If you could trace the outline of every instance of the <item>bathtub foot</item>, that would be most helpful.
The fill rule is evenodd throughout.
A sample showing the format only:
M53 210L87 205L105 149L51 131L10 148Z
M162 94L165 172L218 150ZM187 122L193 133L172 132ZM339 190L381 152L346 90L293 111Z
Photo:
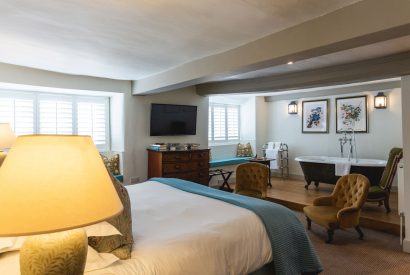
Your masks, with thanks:
M317 189L319 186L319 182L315 181L314 184Z
M309 187L312 182L311 180L305 178L306 184L305 186L304 186L307 191Z

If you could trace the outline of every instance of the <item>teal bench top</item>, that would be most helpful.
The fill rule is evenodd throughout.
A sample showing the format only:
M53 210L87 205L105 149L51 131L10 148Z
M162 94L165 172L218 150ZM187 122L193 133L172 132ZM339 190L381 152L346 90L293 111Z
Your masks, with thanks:
M232 158L220 159L211 160L209 163L211 168L222 166L229 165L239 164L247 162L248 160L252 158L253 157L236 157Z

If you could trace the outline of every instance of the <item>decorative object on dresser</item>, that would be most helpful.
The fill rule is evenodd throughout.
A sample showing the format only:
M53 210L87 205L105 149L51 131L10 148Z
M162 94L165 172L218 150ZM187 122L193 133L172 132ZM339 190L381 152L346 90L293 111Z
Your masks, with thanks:
M157 177L176 178L183 179L206 185L208 185L209 177L209 149L205 149L173 151L158 151L147 149L148 153L148 178Z

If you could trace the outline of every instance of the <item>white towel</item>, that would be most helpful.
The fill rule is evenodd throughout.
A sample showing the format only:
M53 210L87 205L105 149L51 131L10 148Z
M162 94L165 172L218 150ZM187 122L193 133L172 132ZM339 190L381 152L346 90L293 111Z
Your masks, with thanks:
M268 142L267 150L268 149L273 149L274 147L274 142Z
M337 176L341 176L348 175L350 172L351 167L351 163L346 161L347 162L336 162L335 165L335 175Z
M279 147L276 147L272 149L266 149L266 157L268 158L275 159L271 161L270 166L271 169L279 169L278 162L280 157L279 156Z

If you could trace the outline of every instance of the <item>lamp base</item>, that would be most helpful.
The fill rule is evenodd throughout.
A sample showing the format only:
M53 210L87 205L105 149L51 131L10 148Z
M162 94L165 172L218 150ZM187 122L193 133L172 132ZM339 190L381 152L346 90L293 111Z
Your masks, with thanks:
M22 275L59 275L63 274L70 275L74 275L83 274L85 266L88 246L87 237L84 229L74 229L71 230L48 234L27 237L20 251L20 271Z

